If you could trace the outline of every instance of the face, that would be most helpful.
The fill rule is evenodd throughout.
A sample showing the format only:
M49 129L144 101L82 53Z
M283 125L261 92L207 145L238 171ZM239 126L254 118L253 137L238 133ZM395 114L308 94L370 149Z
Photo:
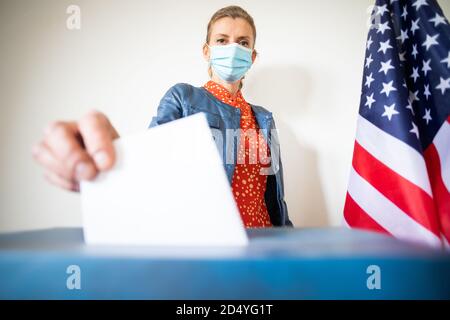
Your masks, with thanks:
M212 46L215 45L225 45L233 43L237 43L245 47L249 48L254 49L254 44L255 41L252 28L248 22L245 19L239 18L234 19L230 17L225 17L218 20L213 24L211 28L210 39L208 45ZM203 54L206 61L209 61L209 54L210 54L208 46L205 44L203 48ZM254 62L256 55L256 51L254 50L252 56L252 61Z

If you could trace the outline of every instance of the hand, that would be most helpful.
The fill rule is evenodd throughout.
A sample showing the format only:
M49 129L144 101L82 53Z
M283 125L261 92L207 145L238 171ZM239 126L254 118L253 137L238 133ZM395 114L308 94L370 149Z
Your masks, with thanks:
M115 153L113 144L113 140L119 137L118 133L104 114L97 111L92 111L83 117L78 121L57 121L50 124L44 131L44 137L42 141L33 147L32 152L34 158L38 163L46 169L45 177L51 183L64 189L79 192L79 182L83 180L92 180L99 172L108 170L113 167L115 160Z

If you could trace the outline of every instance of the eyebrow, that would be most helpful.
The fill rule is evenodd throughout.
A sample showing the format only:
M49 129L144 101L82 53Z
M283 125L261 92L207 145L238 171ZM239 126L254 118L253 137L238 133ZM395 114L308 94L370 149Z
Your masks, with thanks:
M250 40L250 37L246 36L242 36L237 38L239 39L237 40L247 39L245 40ZM226 34L216 34L216 36L219 36L228 38L229 36Z

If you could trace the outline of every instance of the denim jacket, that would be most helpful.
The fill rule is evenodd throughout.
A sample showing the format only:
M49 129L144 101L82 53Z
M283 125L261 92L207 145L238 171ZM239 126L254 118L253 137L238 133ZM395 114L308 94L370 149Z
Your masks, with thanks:
M157 115L152 119L149 128L200 112L205 114L210 127L215 137L219 134L222 140L221 147L224 150L219 150L222 155L224 167L230 184L233 176L237 155L237 146L239 143L239 135L229 135L229 132L237 132L240 127L240 110L222 102L216 98L203 87L197 87L184 83L178 83L170 88L161 100L157 111ZM277 137L275 124L271 113L264 108L256 105L251 105L254 114L259 128L263 133L271 152L271 159L277 159L271 163L271 174L267 178L267 183L265 195L265 201L271 221L274 226L292 226L292 222L289 220L287 206L284 199L284 194L283 171L280 157L278 135ZM229 146L232 146L231 156L233 161L229 160L230 155Z

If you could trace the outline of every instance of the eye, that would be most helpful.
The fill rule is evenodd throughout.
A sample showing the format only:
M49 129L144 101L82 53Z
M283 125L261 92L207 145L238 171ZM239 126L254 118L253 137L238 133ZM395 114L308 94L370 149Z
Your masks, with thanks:
M239 44L243 46L248 47L249 46L249 42L245 40L242 40Z
M216 43L220 43L221 44L225 43L225 39L221 38L219 39L218 40L217 38Z

